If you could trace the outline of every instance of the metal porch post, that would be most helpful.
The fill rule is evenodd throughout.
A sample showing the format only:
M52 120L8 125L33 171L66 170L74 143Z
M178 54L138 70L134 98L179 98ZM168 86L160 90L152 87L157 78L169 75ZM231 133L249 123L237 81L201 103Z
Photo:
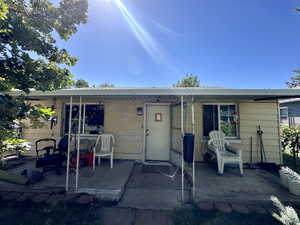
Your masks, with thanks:
M76 171L76 179L75 190L78 191L78 182L79 168L80 152L80 136L81 128L82 106L82 96L80 96L79 105L79 116L78 123L79 121L78 128L77 145L77 154Z
M183 96L181 96L181 151L182 155L181 153L182 158L181 161L182 159L181 168L182 184L182 201L184 204L184 154L183 149L184 149L183 145L184 131L184 120L183 122L184 118L184 111Z
M72 108L73 100L73 96L70 96L69 115L69 119L68 136L68 141L67 158L67 162L66 175L66 179L65 190L68 191L69 185L69 170L70 158L71 138L71 134L72 118Z
M193 186L192 190L193 200L195 197L195 120L194 103L194 97L192 97L192 132L194 136L194 143L193 156L192 173Z

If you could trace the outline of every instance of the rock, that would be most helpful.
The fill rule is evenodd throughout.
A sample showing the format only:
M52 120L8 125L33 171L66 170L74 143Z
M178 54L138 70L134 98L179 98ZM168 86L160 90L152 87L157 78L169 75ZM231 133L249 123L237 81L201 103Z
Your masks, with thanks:
M104 207L99 210L99 218L100 218L102 223L100 224L111 225L130 225L134 224L135 214L133 209L127 208L120 208L108 207Z
M33 193L26 192L24 193L17 198L16 201L18 202L22 202L27 201L32 199L32 198L37 194Z
M51 196L50 196L48 200L45 202L53 207L57 205L64 200L64 195L59 194L55 194Z
M249 214L250 212L250 211L247 206L246 206L242 204L232 204L232 209L237 212L243 214Z
M212 210L213 208L213 202L205 201L204 202L200 202L197 204L200 209L205 210Z
M74 193L68 193L64 196L64 200L67 202L76 202L76 199L80 197L80 194Z
M217 209L222 212L227 213L231 213L232 211L232 209L230 205L228 204L230 203L219 202L215 202L214 204L216 209Z
M135 221L135 225L154 225L152 224L161 225L171 225L173 224L172 217L172 211L168 210L137 210L136 215Z
M250 210L251 211L255 213L263 214L267 214L267 212L265 208L259 205L248 205L248 207Z
M20 197L21 195L21 193L19 192L8 192L7 194L3 195L2 196L2 200L5 201L14 201Z
M94 196L90 195L81 195L78 199L77 197L76 203L80 204L81 205L86 205L90 204L95 200Z
M2 199L4 195L8 194L8 192L0 192L0 199Z
M32 198L32 202L35 203L42 203L47 201L50 196L49 194L45 193L41 193L36 195Z

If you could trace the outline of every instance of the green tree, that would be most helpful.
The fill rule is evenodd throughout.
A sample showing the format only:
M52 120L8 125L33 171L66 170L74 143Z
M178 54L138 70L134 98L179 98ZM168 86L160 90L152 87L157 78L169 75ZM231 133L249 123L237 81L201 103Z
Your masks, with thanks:
M78 58L70 56L66 49L60 49L56 43L55 35L64 40L68 40L71 35L75 34L79 25L87 22L87 11L88 5L87 0L60 0L59 5L53 5L50 0L32 0L28 1L20 0L0 0L0 106L0 148L2 147L5 140L13 135L13 130L16 121L30 117L30 118L49 117L52 110L48 110L38 105L33 105L26 102L23 94L17 98L10 95L10 91L18 89L24 92L21 93L29 94L31 89L46 91L50 91L61 88L66 87L71 84L72 75L69 70L61 66L74 66Z
M295 70L293 71L296 75L292 77L291 77L289 82L286 82L286 84L287 84L289 88L294 88L300 86L300 70Z
M177 84L174 84L173 87L200 87L200 79L199 81L198 76L191 74L187 74L187 75L177 82Z
M74 87L79 88L89 87L89 83L85 80L83 79L79 79L75 81L74 82Z
M98 86L101 88L107 88L116 87L112 84L110 84L106 82L103 83Z

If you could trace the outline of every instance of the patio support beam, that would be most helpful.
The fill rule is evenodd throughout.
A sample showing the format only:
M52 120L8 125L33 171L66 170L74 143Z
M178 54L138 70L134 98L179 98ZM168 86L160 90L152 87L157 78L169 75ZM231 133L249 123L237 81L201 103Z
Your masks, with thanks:
M68 143L67 156L67 160L66 177L66 181L65 190L68 191L69 187L69 173L70 157L71 140L71 134L72 118L72 108L73 100L73 96L70 96L69 114L69 118L68 135Z
M80 96L79 99L79 113L78 124L79 122L78 126L77 143L77 153L76 170L76 177L75 190L78 191L78 184L79 168L80 152L80 137L81 127L82 111L82 96Z
M194 144L193 155L192 172L192 184L193 182L192 193L193 199L195 199L195 116L194 101L194 97L192 97L192 107L191 105L192 109L192 131L194 138Z
M182 184L182 201L184 204L184 155L183 148L184 144L183 146L184 130L184 109L183 96L181 96L181 162L182 160L181 164L181 168Z

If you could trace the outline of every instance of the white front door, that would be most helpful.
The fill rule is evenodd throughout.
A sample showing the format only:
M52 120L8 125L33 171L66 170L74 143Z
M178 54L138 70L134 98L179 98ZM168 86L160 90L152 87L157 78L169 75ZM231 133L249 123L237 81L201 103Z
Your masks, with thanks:
M153 160L168 161L170 157L170 109L169 105L147 104L146 107L146 160Z

